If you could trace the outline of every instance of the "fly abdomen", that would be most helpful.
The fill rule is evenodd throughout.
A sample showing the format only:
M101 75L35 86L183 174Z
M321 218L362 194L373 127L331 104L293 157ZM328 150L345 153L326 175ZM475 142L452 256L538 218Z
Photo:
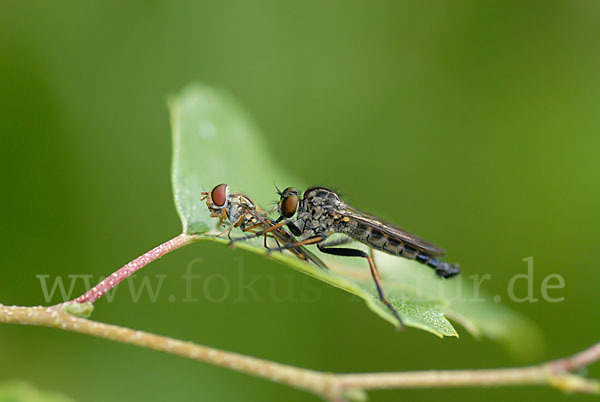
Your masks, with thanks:
M434 269L437 275L441 277L446 278L452 277L461 272L458 266L441 261L434 257L430 256L423 252L419 252L416 257L415 260L430 267Z
M365 244L367 244L374 249L383 251L397 255L394 251L386 250L385 247L389 237L378 229L370 227L358 222L344 222L344 226L342 226L341 231L356 240Z
M382 251L393 255L400 256L402 255L404 247L404 242L398 240L390 237L386 235L386 241L383 247Z
M358 241L368 245L374 249L393 255L415 260L434 269L437 275L441 277L448 278L457 275L460 271L458 266L444 262L412 246L397 238L387 234L374 227L368 226L360 222L352 221L342 221L340 225L336 230L342 232Z

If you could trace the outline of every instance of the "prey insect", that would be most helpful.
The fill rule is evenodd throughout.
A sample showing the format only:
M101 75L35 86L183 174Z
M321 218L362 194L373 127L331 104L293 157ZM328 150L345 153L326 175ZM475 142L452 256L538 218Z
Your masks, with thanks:
M280 197L278 208L280 216L276 224L256 234L261 235L284 225L298 238L296 242L286 243L282 248L291 248L315 243L321 252L340 256L359 257L367 260L380 300L390 309L402 328L403 324L399 314L385 296L377 268L371 256L362 250L344 247L337 247L353 241L358 241L367 245L372 249L414 260L434 269L437 275L444 278L455 276L460 272L458 266L441 261L437 258L444 255L444 250L394 225L386 223L375 217L358 210L344 203L334 191L321 187L313 187L306 190L302 199L295 188L289 187L282 192L278 190ZM327 241L330 236L337 233L345 235L338 239Z
M225 184L219 184L213 188L212 192L202 192L201 202L205 200L211 216L219 219L221 225L225 226L224 221L228 220L229 224L224 231L218 234L217 237L227 234L228 238L231 239L231 231L235 228L240 228L242 231L256 233L263 231L262 236L264 236L264 247L270 250L267 244L267 238L270 237L274 239L278 246L280 246L280 242L284 244L289 244L295 240L283 227L278 227L273 230L268 230L277 223L268 218L268 214L257 205L247 196L241 193L229 193L229 187ZM309 261L324 269L328 267L316 256L304 247L298 246L299 247L279 247L278 250L288 249L297 257L302 260Z

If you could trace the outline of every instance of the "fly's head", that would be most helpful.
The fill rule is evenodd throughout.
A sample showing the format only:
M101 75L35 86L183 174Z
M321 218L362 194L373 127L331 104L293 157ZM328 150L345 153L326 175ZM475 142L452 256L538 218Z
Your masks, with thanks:
M280 215L280 219L291 219L295 215L298 210L300 203L299 193L297 189L293 187L289 187L281 191L278 188L277 190L280 197L277 208Z
M229 198L229 186L226 184L219 184L212 189L210 193L206 192L202 192L200 200L202 201L206 200L206 204L208 208L211 213L210 216L213 217L218 217L224 219L226 218L226 209L228 208L230 199Z

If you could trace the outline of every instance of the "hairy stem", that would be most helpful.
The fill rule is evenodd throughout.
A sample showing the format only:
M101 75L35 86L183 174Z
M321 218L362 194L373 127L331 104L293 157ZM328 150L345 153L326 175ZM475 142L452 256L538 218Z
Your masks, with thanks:
M305 369L199 345L145 332L89 320L68 314L64 309L73 303L93 303L121 282L146 265L170 252L202 238L197 236L181 234L151 250L122 267L88 291L71 302L49 307L25 307L0 305L0 322L6 323L52 327L77 332L173 354L245 373L314 393L326 399L338 402L360 397L363 390L394 388L421 388L469 386L474 387L521 385L546 385L569 392L600 393L600 383L570 373L570 371L586 366L600 359L600 343L571 357L529 367L480 370L459 370L346 374L334 374Z
M456 370L346 374L334 374L300 368L212 348L132 329L97 322L73 316L63 311L62 306L42 307L32 307L4 306L0 305L0 322L17 324L46 326L90 335L156 350L227 368L311 392L331 401L346 401L348 396L369 389L453 387L478 387L524 385L547 385L567 392L600 393L600 383L569 372L600 360L600 342L593 346L571 357L553 361L535 366L499 369L469 370Z
M163 256L194 241L194 237L186 234L180 234L172 239L156 247L130 262L119 269L82 295L71 302L82 303L88 302L93 303L121 282L126 279L140 269Z
M281 364L195 344L167 337L76 317L65 312L60 305L48 307L27 307L5 306L0 305L0 322L28 325L35 325L58 328L64 330L82 333L116 341L135 345L189 358L257 376L299 388L321 392L320 387L322 383L320 373Z

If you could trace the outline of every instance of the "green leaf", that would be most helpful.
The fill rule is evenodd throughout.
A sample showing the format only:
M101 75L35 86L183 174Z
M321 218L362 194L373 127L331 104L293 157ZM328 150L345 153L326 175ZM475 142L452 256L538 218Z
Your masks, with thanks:
M209 190L219 183L228 183L233 191L243 192L264 208L276 198L272 180L284 187L292 185L301 188L302 180L290 178L266 150L262 137L248 115L229 95L202 85L191 85L169 100L173 133L174 152L172 177L176 207L181 218L184 232L190 234L200 234L197 239L214 241L226 244L226 240L215 237L217 220L210 217L205 204L200 199L202 190ZM540 344L537 330L525 319L480 294L485 301L479 301L468 282L463 278L442 280L416 262L377 252L375 256L388 297L401 314L407 326L423 329L438 336L459 336L447 317L451 317L475 336L487 336L507 345L516 355L531 350L530 344ZM239 243L238 247L267 257L362 298L375 313L397 326L396 321L389 311L379 300L368 269L361 260L322 257L330 269L324 270L300 260L289 253L274 253L267 255L261 240Z
M68 397L58 393L50 391L40 391L33 385L27 382L21 381L12 381L0 384L0 402L74 402L74 400Z
M172 182L176 207L181 219L184 232L190 234L204 233L215 227L215 218L210 218L205 203L200 202L201 191L209 191L218 183L227 183L233 191L244 192L260 205L264 205L273 200L274 188L271 178L275 178L282 183L292 182L289 177L282 175L279 168L265 152L265 146L259 133L244 110L228 95L205 86L192 85L177 96L171 98L168 103L170 108L173 144Z

